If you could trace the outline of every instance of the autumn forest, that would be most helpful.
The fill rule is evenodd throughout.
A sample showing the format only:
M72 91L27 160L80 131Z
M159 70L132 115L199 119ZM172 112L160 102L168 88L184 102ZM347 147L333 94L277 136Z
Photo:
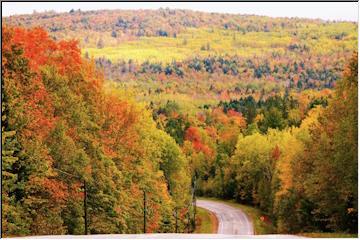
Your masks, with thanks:
M356 22L318 20L298 18L274 18L262 16L212 13L162 8L157 10L108 10L90 11L72 10L66 13L44 12L2 18L2 65L1 80L2 121L2 233L4 237L38 235L83 234L85 230L90 234L157 233L192 233L196 225L194 201L197 196L229 200L257 208L273 226L272 233L340 232L358 234L358 27ZM144 196L146 195L146 226L144 226ZM84 206L88 209L84 218Z

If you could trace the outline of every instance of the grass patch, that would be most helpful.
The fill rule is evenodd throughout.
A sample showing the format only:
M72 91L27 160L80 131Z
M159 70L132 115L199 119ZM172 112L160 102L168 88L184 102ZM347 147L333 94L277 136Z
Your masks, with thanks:
M183 33L179 34L176 38L172 37L141 37L137 40L127 41L115 46L107 46L103 48L89 47L89 46L82 49L83 54L87 53L91 56L96 58L104 56L114 62L121 59L127 61L131 59L138 63L146 61L155 62L169 63L174 60L179 61L189 58L190 56L199 55L203 57L210 55L222 55L227 54L232 55L236 54L245 57L252 57L255 55L260 56L264 54L270 54L274 51L279 51L283 53L291 41L292 37L279 32L265 33L260 32L254 33L252 32L245 35L233 30L229 30L201 28L200 29L190 28Z
M213 233L217 233L218 222L217 219L214 214L210 212L205 209L198 207L197 208L196 227L194 233L209 234Z
M238 55L244 57L262 56L266 55L268 56L274 52L284 54L288 51L289 46L293 39L294 30L263 32L249 32L245 34L234 30L227 30L216 28L188 28L183 33L179 33L176 37L141 37L136 40L131 40L119 43L115 43L109 32L104 42L107 44L104 48L97 48L95 44L86 44L81 53L97 58L104 56L114 62L121 60L127 61L131 59L136 62L141 63L145 61L156 62L169 63L174 60L181 61L195 55L199 55L203 57L210 55ZM306 24L309 26L300 26L297 30L301 45L305 44L315 56L317 54L327 55L337 51L343 48L347 50L354 49L357 45L357 26L351 23L337 23L327 26L321 26L314 24ZM334 40L334 36L345 31L348 35L341 41ZM100 36L95 36L91 38L97 38ZM289 52L291 55L296 53Z
M242 210L251 218L254 225L254 228L257 235L269 234L273 234L276 233L276 230L272 223L272 221L258 209L254 207L241 204L237 203L233 200L222 200L214 198L208 198L200 197L199 199L216 201L217 202L221 202L234 207Z
M302 233L298 234L299 236L315 238L358 238L358 236L357 234L341 233L323 233L319 232L321 233Z

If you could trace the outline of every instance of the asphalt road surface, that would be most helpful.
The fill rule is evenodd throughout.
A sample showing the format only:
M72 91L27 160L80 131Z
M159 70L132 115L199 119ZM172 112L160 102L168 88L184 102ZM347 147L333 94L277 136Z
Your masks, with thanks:
M241 210L237 208L218 202L206 200L197 200L197 206L208 210L212 212L216 215L219 224L218 229L218 234L241 235L254 235L254 231L253 224L250 218Z

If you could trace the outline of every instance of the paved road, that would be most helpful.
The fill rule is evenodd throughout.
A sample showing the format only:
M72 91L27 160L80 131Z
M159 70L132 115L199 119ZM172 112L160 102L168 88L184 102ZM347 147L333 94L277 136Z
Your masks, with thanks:
M218 230L218 234L242 235L254 235L254 230L253 225L251 220L244 212L237 208L218 202L206 200L197 200L197 206L204 208L214 213L217 218L219 223Z

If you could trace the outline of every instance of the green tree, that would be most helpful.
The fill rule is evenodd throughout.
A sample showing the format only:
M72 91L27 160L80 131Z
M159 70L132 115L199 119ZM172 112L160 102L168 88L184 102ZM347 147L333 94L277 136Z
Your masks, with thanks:
M261 127L262 130L266 132L268 128L277 129L281 130L284 126L284 121L282 116L282 112L278 109L274 107L271 107L268 112L267 110L264 115L264 125L262 126Z

